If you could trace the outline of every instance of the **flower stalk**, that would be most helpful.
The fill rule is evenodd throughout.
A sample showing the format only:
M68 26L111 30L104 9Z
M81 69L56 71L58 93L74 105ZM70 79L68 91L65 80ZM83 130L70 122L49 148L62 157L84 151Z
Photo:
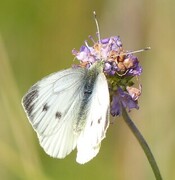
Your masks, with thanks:
M125 122L128 126L138 141L142 148L150 164L156 179L157 180L162 180L162 175L161 177L160 171L153 155L150 148L149 147L146 141L134 123L129 116L125 108L123 106L122 109L122 115Z

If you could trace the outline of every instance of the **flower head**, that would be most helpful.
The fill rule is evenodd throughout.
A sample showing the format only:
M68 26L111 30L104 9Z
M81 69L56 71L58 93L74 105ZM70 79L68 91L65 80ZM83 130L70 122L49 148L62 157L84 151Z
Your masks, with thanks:
M87 41L85 41L85 45L81 47L79 51L75 50L71 51L80 62L80 66L88 68L97 61L103 61L104 63L103 71L106 76L108 82L111 99L111 115L116 116L121 115L122 111L122 106L130 111L130 110L134 108L138 109L138 99L141 93L141 85L137 88L133 87L134 84L132 80L135 76L137 77L141 75L142 71L142 67L140 66L138 58L132 54L132 52L124 50L121 40L119 36L115 36L108 38L102 39L95 42L93 38L89 36L93 43L93 47L88 45Z

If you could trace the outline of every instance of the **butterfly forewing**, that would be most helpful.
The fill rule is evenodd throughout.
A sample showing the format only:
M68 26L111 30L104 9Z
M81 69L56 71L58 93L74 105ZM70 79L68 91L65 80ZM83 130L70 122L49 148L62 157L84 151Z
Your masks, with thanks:
M83 97L83 91L84 85L83 80L86 76L87 70L83 68L77 68L75 69L69 69L52 74L43 79L30 88L26 95L23 98L22 102L25 110L28 116L29 120L33 127L36 131L40 141L41 145L48 154L55 157L63 158L75 148L77 135L74 133L73 128L74 121L76 121L78 114L76 113L79 108L81 102Z

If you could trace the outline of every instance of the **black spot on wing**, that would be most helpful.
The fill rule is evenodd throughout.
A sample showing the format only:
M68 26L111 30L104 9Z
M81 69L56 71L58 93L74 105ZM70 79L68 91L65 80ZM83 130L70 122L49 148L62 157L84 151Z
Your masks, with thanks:
M43 107L42 111L47 111L49 109L49 105L48 107L47 102Z
M61 112L56 112L55 117L56 119L60 119L62 116Z
M100 124L100 123L102 119L102 118L101 116L98 120L98 124Z
M33 102L38 96L38 88L39 87L35 86L33 87L32 87L30 91L25 95L22 101L24 107L29 117L32 117L32 112L34 108L34 104Z

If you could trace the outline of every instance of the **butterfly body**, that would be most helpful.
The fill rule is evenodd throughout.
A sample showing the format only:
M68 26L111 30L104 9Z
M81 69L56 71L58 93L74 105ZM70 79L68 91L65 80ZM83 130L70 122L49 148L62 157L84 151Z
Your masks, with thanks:
M31 87L22 100L23 106L30 122L37 134L41 145L47 154L54 157L63 158L71 152L77 146L77 162L82 164L85 163L94 157L99 151L101 141L104 137L109 124L109 95L107 81L103 71L103 63L100 61L95 63L88 69L80 67L67 69L50 75L44 78Z

